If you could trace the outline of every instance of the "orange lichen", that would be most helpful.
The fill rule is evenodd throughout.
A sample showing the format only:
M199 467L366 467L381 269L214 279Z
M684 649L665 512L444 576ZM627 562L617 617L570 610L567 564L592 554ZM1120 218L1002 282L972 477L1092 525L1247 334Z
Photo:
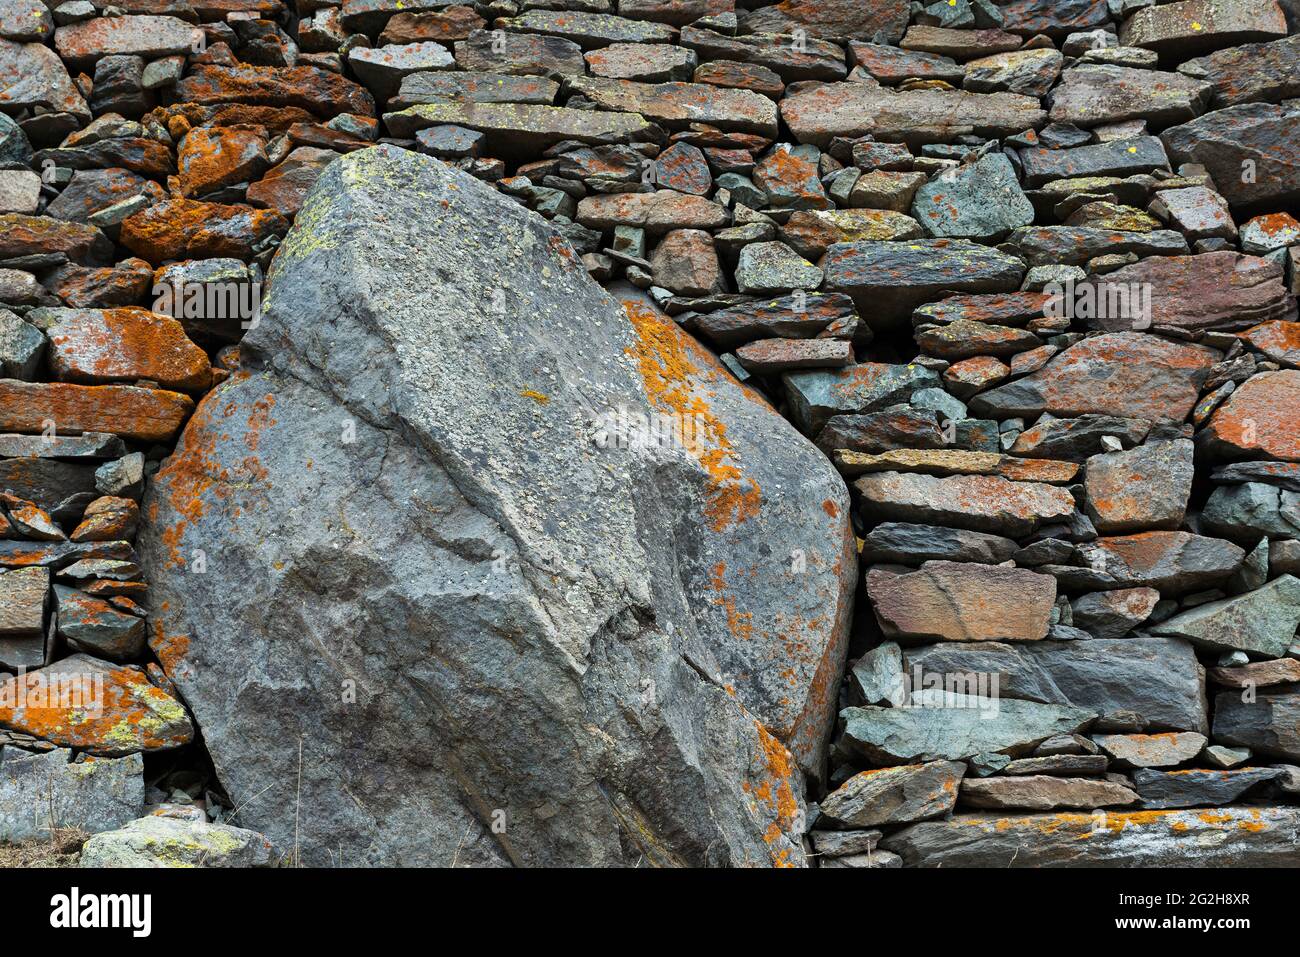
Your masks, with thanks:
M743 471L736 452L727 437L725 424L713 414L704 394L706 385L721 373L716 361L671 322L660 317L653 309L633 300L625 300L623 306L637 336L637 343L626 351L636 360L651 405L661 412L678 417L679 422L691 424L694 441L687 443L688 450L704 469L708 485L705 515L713 531L723 531L759 514L762 499L759 485Z

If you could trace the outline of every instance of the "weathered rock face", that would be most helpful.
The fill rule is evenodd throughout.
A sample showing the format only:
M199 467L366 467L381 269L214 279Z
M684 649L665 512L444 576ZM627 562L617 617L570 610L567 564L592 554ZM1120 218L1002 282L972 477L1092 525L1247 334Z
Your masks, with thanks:
M153 566L154 648L197 716L223 782L238 802L272 785L243 818L275 840L290 833L301 746L303 860L326 861L331 851L359 863L585 863L801 863L802 769L818 775L844 653L855 561L848 536L846 491L825 460L754 394L730 382L712 357L638 299L619 305L591 284L566 242L471 178L408 152L382 146L342 158L325 171L279 253L262 322L243 342L244 367L203 402L146 498L141 553ZM220 557L203 577L186 574L196 548ZM498 808L508 822L503 834L490 831ZM262 644L251 674L249 640Z

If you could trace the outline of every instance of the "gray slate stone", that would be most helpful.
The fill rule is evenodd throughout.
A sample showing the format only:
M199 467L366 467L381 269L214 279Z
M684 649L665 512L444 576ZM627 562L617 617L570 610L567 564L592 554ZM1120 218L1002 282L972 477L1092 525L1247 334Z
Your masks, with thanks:
M1269 657L1282 657L1295 642L1296 629L1300 622L1300 579L1288 574L1279 577L1254 591L1198 606L1152 626L1150 630L1156 634L1182 637L1202 647L1217 650L1241 650Z
M988 154L974 163L941 173L919 188L914 198L911 213L929 236L963 238L991 242L1001 239L1013 230L1034 222L1034 207L1021 190L1014 167L1003 153Z
M138 753L119 758L85 757L74 763L72 750L58 748L42 753L30 753L9 745L0 750L0 840L11 842L48 838L51 827L78 828L90 834L113 830L140 816L144 808L144 767L142 755Z
M271 843L262 835L254 831L222 824L183 820L176 817L152 815L130 821L120 828L94 835L83 848L79 865L84 868L260 868L277 866L277 856Z
M1234 802L1255 786L1282 776L1283 772L1277 769L1250 768L1238 770L1206 770L1194 769L1173 773L1149 769L1135 769L1131 776L1134 786L1141 798L1144 807L1155 809L1218 806Z

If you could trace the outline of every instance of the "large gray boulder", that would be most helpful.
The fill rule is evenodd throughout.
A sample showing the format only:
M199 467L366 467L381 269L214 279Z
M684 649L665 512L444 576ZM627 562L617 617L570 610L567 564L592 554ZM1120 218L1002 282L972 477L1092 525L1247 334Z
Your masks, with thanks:
M828 462L755 393L735 383L712 355L637 298L621 305L593 283L572 249L540 219L473 178L409 151L380 146L340 158L323 173L276 257L262 319L241 345L242 368L201 402L178 447L149 488L139 549L151 573L152 645L193 711L242 822L312 863L481 865L802 864L803 772L819 774L844 659L856 564L848 522L848 492Z

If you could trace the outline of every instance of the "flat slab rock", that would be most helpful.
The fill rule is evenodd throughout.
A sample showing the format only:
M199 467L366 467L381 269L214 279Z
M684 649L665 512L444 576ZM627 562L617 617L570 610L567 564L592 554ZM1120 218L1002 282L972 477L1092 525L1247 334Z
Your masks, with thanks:
M1081 808L1120 807L1138 803L1140 797L1132 789L1110 781L1093 778L1072 778L1042 775L1028 775L1011 777L967 778L962 783L959 800L962 806L989 809L1051 810L1058 808Z
M1284 771L1272 768L1248 768L1236 770L1209 770L1191 769L1175 772L1166 772L1148 769L1137 769L1131 776L1143 806L1149 808L1174 808L1220 806L1235 801L1258 785L1285 775Z
M244 828L158 815L151 815L127 822L123 827L94 835L83 847L79 866L85 868L259 868L276 866L277 858L273 845L261 834Z
M1215 411L1204 431L1203 438L1209 448L1221 456L1232 458L1261 454L1267 458L1300 464L1300 370L1281 370L1256 374L1236 389L1224 404Z
M1141 332L1117 332L1091 336L1055 355L1043 369L1012 383L981 393L970 403L973 413L1000 419L1014 416L1035 417L1044 412L1066 416L1099 414L1159 421L1184 421L1199 397L1200 388L1220 353L1202 346L1175 342Z
M1046 637L1056 597L1056 579L1027 570L959 562L928 561L915 572L899 573L883 567L872 568L866 577L867 593L884 636L955 641L1019 640L1036 641Z
M965 764L958 762L937 761L919 765L908 765L864 771L856 774L824 799L821 804L821 821L845 828L868 828L886 824L900 824L941 816L951 811L957 799L958 789L966 770Z
M980 94L966 91L924 90L898 92L869 83L851 81L824 85L786 96L780 103L780 114L799 143L812 143L824 149L835 136L856 137L871 134L879 141L916 143L947 142L962 134L996 137L1010 136L1029 128L1041 128L1048 119L1037 98L1011 93Z
M139 553L150 572L151 644L201 723L205 740L236 803L272 787L243 817L276 842L298 835L304 861L399 862L485 864L743 863L801 865L803 770L818 776L845 652L855 572L846 488L827 460L770 407L630 287L612 300L546 222L481 182L420 155L387 146L353 152L327 166L278 253L261 322L240 345L256 362L210 392L146 493ZM516 823L502 842L461 801L467 781L488 806L507 807ZM347 606L347 622L324 623L304 597L323 588ZM188 574L189 554L201 541L224 556L204 577ZM300 829L289 809L298 784L298 735L306 735ZM256 645L276 662L251 678L238 660ZM358 703L341 703L336 691L342 674L358 680ZM324 441L346 420L355 422L355 442ZM311 316L339 315L326 336Z
M937 690L913 692L910 706L847 708L840 713L843 731L838 744L873 766L940 760L957 761L988 753L1002 753L1015 757L1026 755L1038 743L1056 735L1080 731L1097 716L1094 712L1062 705L974 696Z
M993 815L958 815L947 821L915 824L883 839L879 845L902 856L906 866L939 867L1293 867L1300 862L1300 851L1288 837L1300 823L1300 809L1289 807L1224 808L1210 813L1192 810L1142 811L1107 811L1104 816L1079 811L1004 817Z
M968 475L937 477L914 473L883 472L864 475L855 481L854 488L861 496L868 515L888 520L941 524L977 531L1005 534L1018 537L1032 533L1040 524L1066 521L1076 511L1073 496L1064 489L1042 483L1009 481L998 476Z

